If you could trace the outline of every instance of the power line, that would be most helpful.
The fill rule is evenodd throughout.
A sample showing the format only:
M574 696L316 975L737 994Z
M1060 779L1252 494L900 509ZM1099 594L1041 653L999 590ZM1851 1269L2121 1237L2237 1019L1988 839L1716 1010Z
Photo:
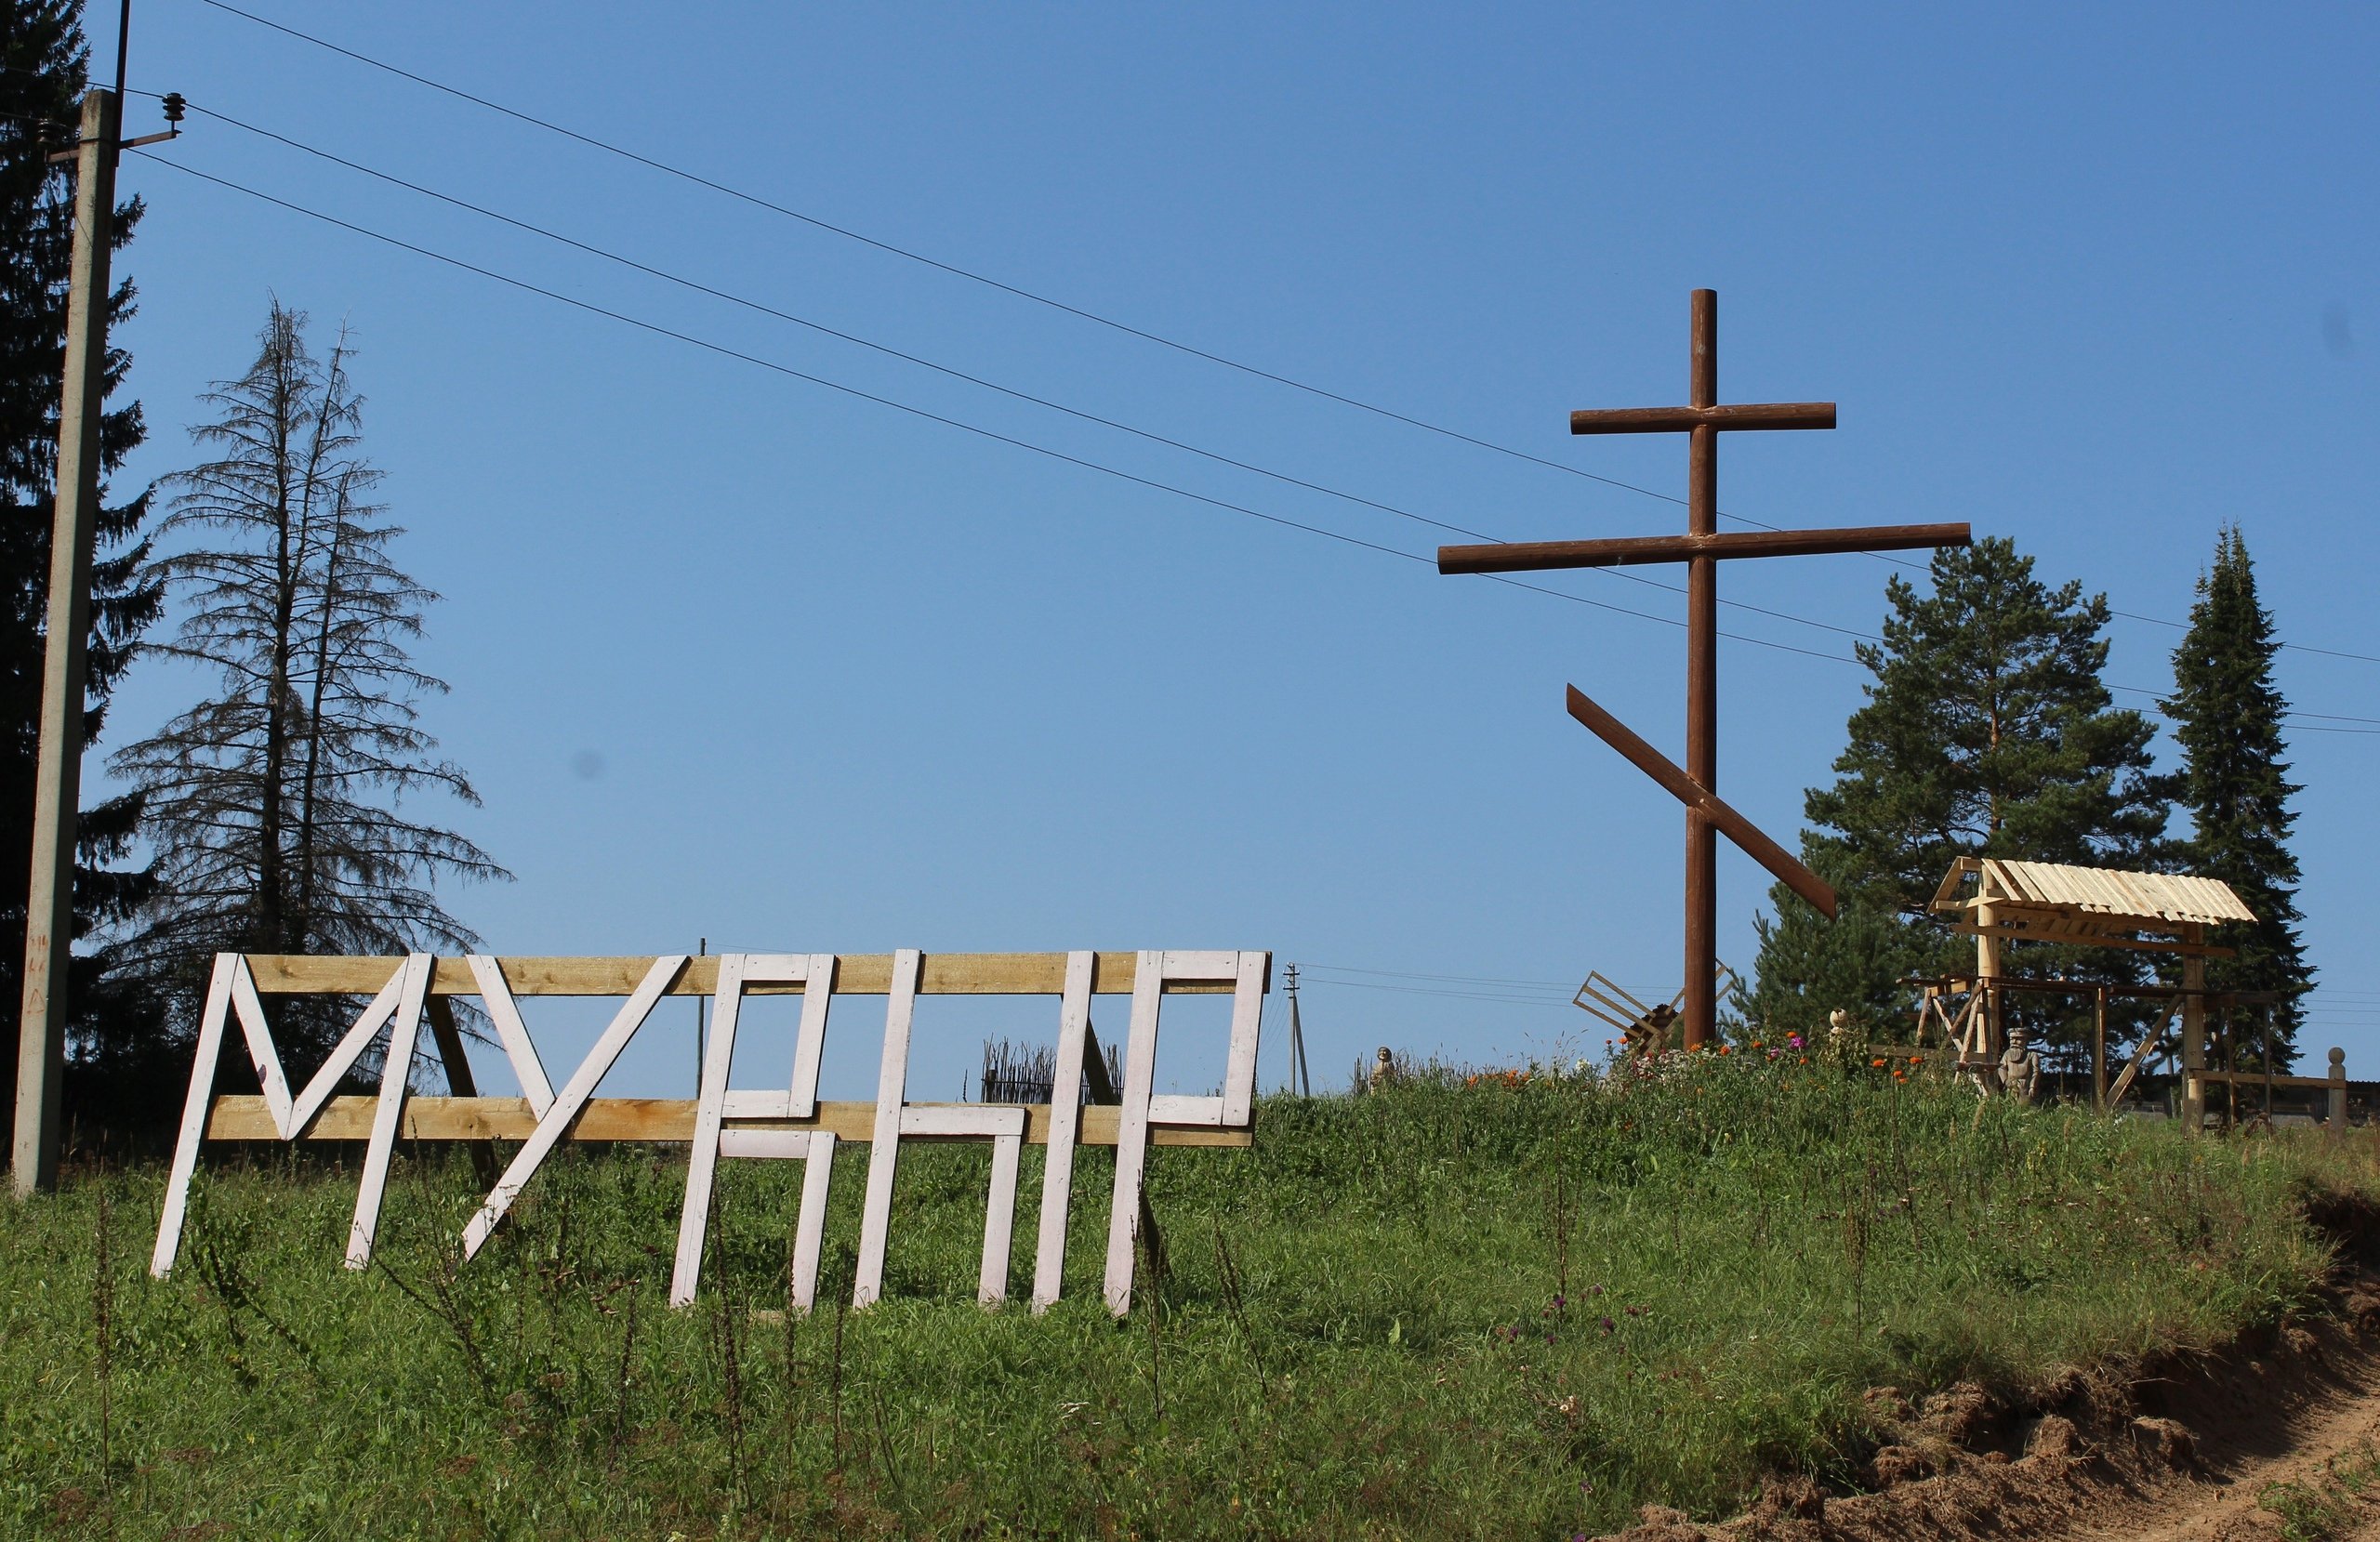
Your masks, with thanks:
M137 151L143 160L456 269L641 330L962 431L1151 489L1433 568L1434 559L1202 494L925 409L587 301L305 206L177 162ZM1682 628L1685 622L1497 575L1485 575L1511 586L1603 610ZM1843 663L1857 661L1766 639L1724 631L1719 635L1775 650Z
M1592 473L1233 359L829 221L405 69L218 0L203 0L215 8L438 92L848 240L1195 358L1483 449L1624 490L1673 502L1681 501L1639 486Z
M355 172L689 290L747 309L1008 397L1308 491L1330 496L1453 534L1496 544L1507 544L1501 537L1247 461L995 381L684 276L352 160L308 143L195 103L188 103L190 111ZM1867 633L1739 600L1722 600L1726 606L1840 635L1865 638ZM1618 569L1597 569L1600 573L1683 595L1683 587Z
M135 150L145 160L284 209L580 310L920 418L1146 487L1265 521L1435 568L1434 559L1199 493L943 415L589 302L327 214L174 161ZM1602 610L1682 628L1685 622L1498 574L1488 574L1491 581ZM1857 666L1857 659L1723 630L1721 636L1785 652ZM2295 725L2312 732L2380 733L2380 729L2363 730ZM1820 623L1807 623L1873 641L1873 635ZM2160 699L2161 693L2136 687L2113 687ZM583 245L566 237L554 237L574 245ZM618 258L632 267L643 268L630 259ZM706 287L685 280L694 288Z
M1526 452L1233 359L829 221L370 56L219 0L203 0L211 7L377 70L602 152L853 242L1211 363L1518 460L1681 507L1686 499ZM2284 641L2281 649L2379 665L2377 656ZM2110 614L2145 624L2184 629L2187 624L2125 611L2110 611ZM1917 571L1926 571L1924 563L1875 551L1860 555ZM1721 517L1768 531L1781 527L1722 509ZM1762 612L1786 620L1837 630L1785 613Z
M190 111L357 173L707 297L714 297L1017 400L1296 487L1328 495L1441 530L1501 544L1500 537L1267 468L1020 389L703 283L403 178L193 102ZM1869 642L1882 641L1875 634L1745 602L1722 600L1723 604ZM2380 718L2292 711L2285 716L2380 725ZM1614 569L1594 570L1677 594L1678 586ZM2160 693L2144 688L2118 686L2120 690L2163 700ZM1667 621L1640 612L1622 611L1632 615Z

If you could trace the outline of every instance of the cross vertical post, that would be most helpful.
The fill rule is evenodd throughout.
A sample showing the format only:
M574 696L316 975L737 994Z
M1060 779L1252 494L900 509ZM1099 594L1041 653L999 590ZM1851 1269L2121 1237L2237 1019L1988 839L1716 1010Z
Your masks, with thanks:
M1715 1021L1716 924L1716 846L1713 826L1699 810L1687 809L1684 944L1686 1044L1690 1048L1712 1036ZM1688 560L1686 771L1707 791L1716 792L1717 745L1716 557L1702 554ZM1692 428L1689 446L1688 524L1691 534L1707 537L1716 534L1717 427L1702 422ZM1714 290L1696 289L1690 296L1690 404L1699 408L1716 407L1716 298Z
M1688 432L1688 533L1683 537L1646 537L1441 547L1437 563L1442 573L1492 573L1683 560L1687 566L1687 679L1685 765L1681 771L1572 686L1567 710L1686 805L1683 1029L1687 1048L1699 1048L1716 1036L1716 837L1722 832L1830 917L1834 912L1832 890L1717 797L1717 562L1724 559L1909 549L1968 545L1972 534L1966 523L1719 534L1717 527L1717 441L1721 430L1832 429L1837 418L1832 402L1720 405L1717 393L1716 292L1699 288L1690 295L1689 404L1684 407L1580 410L1570 415L1573 434Z

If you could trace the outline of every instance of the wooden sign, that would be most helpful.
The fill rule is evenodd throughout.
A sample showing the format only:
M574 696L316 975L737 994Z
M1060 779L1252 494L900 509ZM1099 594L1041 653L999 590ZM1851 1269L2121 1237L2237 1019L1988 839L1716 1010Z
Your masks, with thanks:
M798 1308L814 1304L834 1150L845 1140L870 1143L853 1304L864 1308L880 1296L899 1148L907 1140L988 1140L993 1157L977 1296L986 1304L1003 1301L1023 1145L1047 1146L1031 1294L1036 1311L1059 1298L1076 1148L1108 1144L1117 1150L1103 1289L1109 1310L1121 1316L1130 1304L1147 1150L1153 1145L1244 1146L1250 1143L1257 1048L1271 955L1262 951L937 955L904 950L886 956L752 954L642 958L330 958L220 954L215 961L151 1271L165 1276L176 1256L203 1140L364 1140L366 1150L345 1259L350 1269L368 1265L394 1140L522 1141L461 1237L465 1259L477 1255L557 1144L566 1140L689 1143L691 1154L671 1286L673 1305L694 1301L717 1165L721 1158L804 1161L790 1289ZM1059 1000L1054 1101L1040 1105L913 1103L906 1099L914 1004L919 995L1048 995ZM717 1008L695 1100L596 1099L595 1091L665 995L708 995ZM1234 999L1218 1096L1157 1094L1155 1067L1162 997L1181 994L1228 994ZM369 1002L306 1087L293 1096L269 1028L262 995L370 995ZM872 1103L821 1101L817 1083L834 999L858 994L888 996L877 1098ZM534 995L625 996L610 1024L559 1091L550 1083L516 999ZM742 1091L730 1086L742 1002L751 995L803 995L790 1076L780 1087ZM477 1096L446 997L478 998L523 1090L520 1098ZM1122 1087L1107 1087L1091 1013L1098 994L1130 995ZM412 1097L407 1076L425 1014L456 1096ZM216 1067L234 1018L263 1092L258 1096L216 1096ZM377 1097L332 1096L359 1059L385 1036L384 1070ZM1093 1104L1077 1095L1089 1076Z

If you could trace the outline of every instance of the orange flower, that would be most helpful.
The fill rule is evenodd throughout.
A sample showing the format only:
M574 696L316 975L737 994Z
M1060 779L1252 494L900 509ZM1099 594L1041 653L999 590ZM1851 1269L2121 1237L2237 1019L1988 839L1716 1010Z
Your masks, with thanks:
M1923 1063L1924 1056L1913 1054L1907 1058L1910 1065L1919 1065Z
M1882 1058L1871 1059L1871 1068L1883 1068L1886 1063L1885 1060Z
M1727 1055L1731 1053L1732 1047L1724 1045L1719 1047L1717 1053L1723 1056Z

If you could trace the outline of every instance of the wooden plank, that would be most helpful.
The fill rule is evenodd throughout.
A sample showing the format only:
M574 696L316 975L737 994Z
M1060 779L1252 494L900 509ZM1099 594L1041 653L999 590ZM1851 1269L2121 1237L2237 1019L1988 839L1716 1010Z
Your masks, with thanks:
M797 1225L796 1244L789 1289L793 1309L807 1314L814 1304L837 1135L826 1129L811 1135Z
M522 1099L411 1097L400 1123L399 1139L437 1142L525 1139L535 1132L539 1118ZM583 1142L681 1144L694 1139L697 1102L689 1099L590 1099L563 1139ZM264 1101L251 1094L214 1097L203 1138L209 1140L280 1140ZM769 1119L738 1121L747 1128L823 1129L846 1141L866 1143L873 1135L876 1104L866 1100L821 1100L814 1120ZM367 1139L376 1098L350 1094L332 1099L302 1140L360 1141ZM1153 1146L1245 1149L1253 1144L1250 1130L1153 1126L1149 1140ZM1078 1110L1078 1145L1113 1147L1119 1140L1120 1107L1092 1104ZM1051 1105L1016 1105L1026 1113L1025 1144L1048 1145L1052 1120Z
M813 1140L832 1138L822 1132L805 1129L766 1128L746 1128L731 1125L722 1127L718 1135L718 1153L721 1158L772 1160L805 1159L811 1153Z
M1064 991L1066 953L950 953L924 955L918 995L1060 995ZM494 959L513 996L626 996L638 988L651 957L636 956L509 956ZM375 994L401 960L386 957L248 955L256 990L267 994ZM893 954L838 955L834 992L842 995L887 995L892 978ZM1126 995L1135 988L1135 953L1102 952L1094 955L1093 993ZM432 995L482 995L481 982L465 957L437 959L430 986ZM695 957L666 994L675 995L715 995L717 959ZM1231 980L1183 980L1166 986L1167 995L1231 994ZM778 982L750 985L747 995L801 995L807 982Z
M2209 1069L2198 1073L2201 1080L2212 1082L2285 1087L2329 1088L2333 1084L2330 1078L2275 1074L2268 1077L2262 1072L2249 1071L2224 1071Z
M1971 528L1964 522L1809 530L1759 531L1516 543L1497 543L1440 546L1435 559L1441 574L1536 572L1690 561L1701 559L1746 559L1962 547L1971 545Z
M1002 1135L993 1140L993 1160L979 1272L978 1302L987 1307L1000 1304L1006 1298L1022 1141L1019 1135Z
M409 1079L430 973L430 955L410 955L395 982L402 994L393 1009L383 1072L344 1260L347 1269L359 1271L368 1267L398 1124L409 1088Z
M688 955L658 956L650 963L644 981L621 1008L549 1109L542 1115L502 1178L465 1230L463 1252L466 1260L475 1256L530 1178L578 1115L629 1039L640 1029L663 993L688 963Z
M1828 885L1747 819L1686 773L1573 685L1567 688L1567 708L1570 714L1692 811L1700 814L1748 855L1831 920L1837 914L1836 895Z
M1012 1104L903 1104L899 1114L899 1133L904 1139L940 1137L952 1140L1008 1138L1022 1139L1028 1119L1022 1105Z
M231 1008L242 1026L244 1042L259 1082L266 1105L271 1110L282 1139L290 1139L298 1132L293 1118L293 1100L246 959L235 956L231 983Z
M493 1022L525 1097L540 1116L552 1102L552 1088L526 1026L516 1006L501 960L489 956L467 956L465 962L475 989L453 994L476 994ZM433 988L440 969L447 961L439 959L433 966ZM325 961L345 964L344 960Z
M1130 1311L1139 1225L1162 990L1162 954L1145 951L1140 956L1127 1044L1104 1290L1110 1313L1121 1317Z
M890 988L853 1302L854 1309L868 1307L880 1298L883 1265L887 1248L915 1001L921 970L921 955L914 949L895 954Z
M1225 1123L1225 1100L1223 1097L1153 1094L1149 1100L1148 1118L1153 1125L1169 1125L1220 1127Z
M231 978L240 962L234 955L218 955L214 961L196 1044L192 1071L165 1191L151 1265L152 1277L165 1278L175 1262L200 1146L216 1109L213 1089L231 999ZM269 1138L278 1138L262 1098L246 1099L265 1119Z
M1968 923L1936 923L1937 930L2008 941L2065 942L2080 945L2099 946L2202 957L2236 957L2236 949L2209 944L2130 937L2075 927L2070 917L2043 917L2049 926L2022 929L2002 926L1987 928Z
M1571 432L1576 435L1652 432L1683 432L1705 426L1726 430L1831 429L1836 427L1837 408L1834 402L1795 402L1701 405L1615 409L1581 409L1571 413Z
M1252 1117L1265 976L1270 955L1243 951L1235 959L1236 986L1222 1099L1215 1124L1245 1127Z
M721 1144L721 1128L732 1064L742 995L745 956L732 953L718 956L716 1011L703 1061L697 1095L696 1118L674 1259L669 1301L674 1309L689 1305L695 1299L701 1259Z
M525 1139L535 1133L539 1118L522 1099L503 1097L458 1098L420 1096L409 1098L399 1127L399 1139L436 1142ZM590 1099L564 1139L581 1142L682 1144L694 1137L697 1103L692 1099ZM261 1098L246 1094L215 1096L204 1131L204 1140L278 1141L281 1138ZM866 1143L872 1138L876 1104L866 1100L822 1100L814 1120L768 1119L738 1122L747 1128L816 1129L835 1133L840 1140ZM368 1138L377 1098L349 1094L332 1099L302 1140L360 1141ZM1157 1127L1151 1129L1152 1146L1245 1149L1253 1143L1249 1130ZM1117 1143L1121 1114L1119 1106L1091 1104L1078 1110L1078 1145L1111 1147ZM1051 1105L1019 1105L1028 1117L1024 1140L1030 1145L1049 1144L1052 1121Z
M398 1008L399 1002L416 972L411 958L398 960L395 971L333 1049L302 1091L293 1099L290 1123L293 1129L300 1129L333 1092Z
M804 965L804 981L821 986L817 991L806 990L799 1023L787 1109L792 1116L809 1118L815 1111L823 1052L832 998L838 984L839 966L835 954L810 955Z
M1043 1191L1038 1226L1035 1267L1031 1290L1031 1311L1045 1311L1060 1296L1070 1204L1073 1158L1081 1120L1081 1093L1090 1029L1093 956L1086 951L1068 955L1046 1141Z

